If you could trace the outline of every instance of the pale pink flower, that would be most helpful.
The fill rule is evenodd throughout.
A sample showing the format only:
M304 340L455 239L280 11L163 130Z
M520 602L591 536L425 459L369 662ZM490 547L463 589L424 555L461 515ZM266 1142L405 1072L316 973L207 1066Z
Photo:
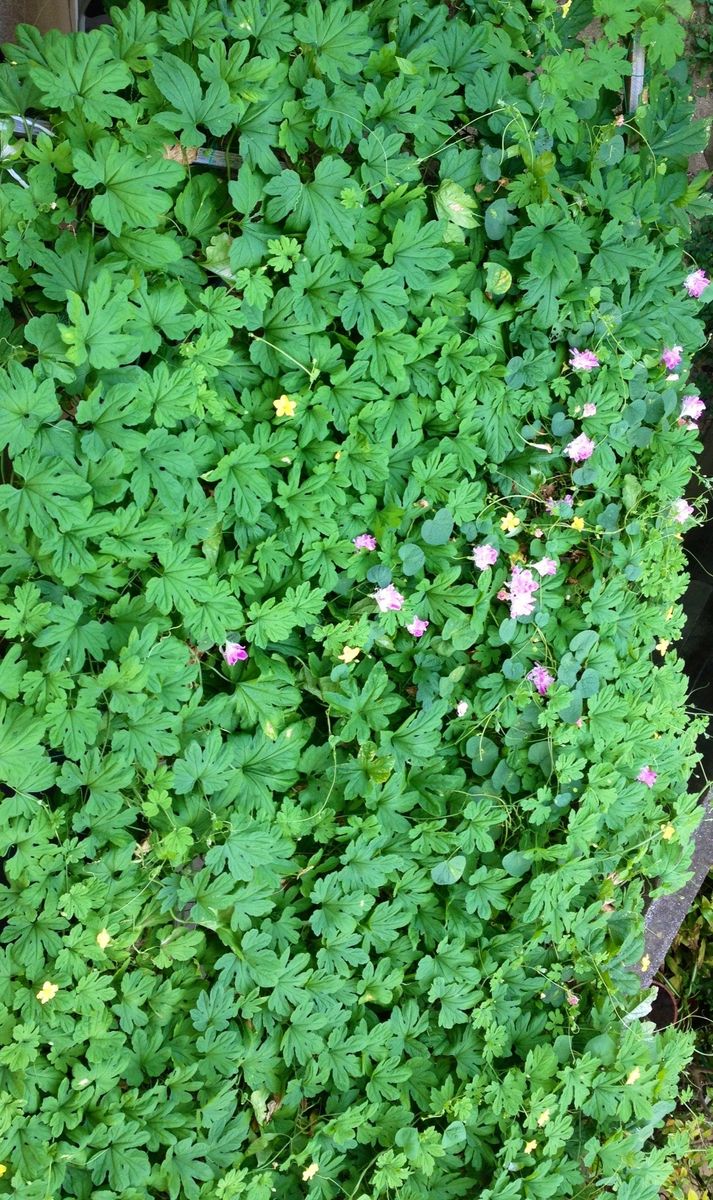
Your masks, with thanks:
M421 638L429 626L429 622L416 616L415 615L411 622L406 626L407 630L414 638Z
M530 616L535 610L535 600L531 595L523 594L510 597L510 616L514 619L521 616Z
M688 274L684 280L684 286L689 296L698 299L706 289L710 282L704 270L699 269Z
M390 584L385 587L376 590L373 594L373 598L381 612L398 611L402 608L406 598L392 585Z
M570 366L574 369L586 371L590 371L598 368L601 364L596 354L590 350L586 349L581 351L577 347L570 349Z
M591 417L595 416L597 412L597 407L595 403L589 402L583 406L582 415L584 418Z
M680 365L682 361L682 346L676 345L672 347L664 349L661 355L661 362L669 371L673 371L676 367Z
M536 663L526 677L533 684L540 695L546 695L549 689L554 682L554 677L540 664Z
M705 402L702 401L699 395L692 394L682 397L681 413L680 414L682 418L689 418L694 421L698 421L705 411Z
M657 777L657 773L650 768L651 767L647 765L642 768L637 776L637 780L645 784L646 786L651 787L655 784Z
M566 996L566 1000L568 1005L574 1007L578 1006L579 1002L579 997L572 992L568 992Z
M507 601L509 598L509 593L505 588L501 588L497 594L497 598L502 601Z
M681 524L685 523L689 519L694 515L694 509L685 499L681 498L674 502L672 508L672 514L675 521Z
M504 598L510 602L510 614L512 618L531 615L535 608L534 593L538 590L540 585L534 578L530 570L514 566L512 572L512 576L504 592Z
M557 574L557 563L553 558L545 557L531 564L533 570L537 571L540 576L551 576Z
M469 703L465 700L460 700L456 706L456 713L458 717L464 717L468 711L469 707Z
M473 547L472 558L475 564L480 570L484 570L495 564L499 555L498 549L488 543L474 548Z
M371 551L375 550L377 547L377 542L375 537L371 534L367 533L363 533L352 539L354 544L357 549L365 549Z
M517 595L533 593L539 589L539 585L532 575L530 569L522 568L518 565L515 565L512 570L512 575L508 585L511 593Z
M228 666L235 666L238 662L247 660L248 656L248 652L246 648L238 642L226 641L225 645L222 650L223 656L225 661Z
M564 454L575 462L583 462L589 459L592 455L595 449L595 442L586 435L581 434L567 445L564 449Z

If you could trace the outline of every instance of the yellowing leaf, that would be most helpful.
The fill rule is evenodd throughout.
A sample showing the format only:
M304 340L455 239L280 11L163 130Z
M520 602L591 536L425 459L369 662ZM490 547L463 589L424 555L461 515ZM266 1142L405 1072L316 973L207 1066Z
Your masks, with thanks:
M476 227L479 223L479 218L475 215L478 205L474 197L468 195L460 185L449 179L444 179L436 193L434 199L437 214L441 219L446 220L460 228L467 229Z
M512 276L510 271L505 267L500 264L493 262L486 262L484 265L486 269L486 281L485 290L492 296L500 296L505 294L510 288L512 284Z

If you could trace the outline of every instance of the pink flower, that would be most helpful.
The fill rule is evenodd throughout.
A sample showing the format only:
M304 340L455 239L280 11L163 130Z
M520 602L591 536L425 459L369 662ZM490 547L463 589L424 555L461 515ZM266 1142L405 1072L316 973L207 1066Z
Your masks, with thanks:
M475 564L480 570L484 570L495 564L499 555L498 549L488 543L474 548L473 547L472 558Z
M561 504L569 504L570 508L574 503L574 498L569 491L567 495L558 500L553 499L545 500L545 507L548 512L552 512L557 516L561 516Z
M469 703L465 700L460 700L456 706L456 713L458 717L464 717L468 711L469 707Z
M681 524L685 523L689 519L694 515L694 509L685 499L681 498L674 502L672 508L672 514L675 521Z
M238 643L230 641L226 641L225 645L222 649L223 656L225 661L228 666L233 666L240 662L248 659L248 651L244 646Z
M583 462L591 457L595 449L595 442L584 434L581 434L567 445L564 449L564 454L575 462Z
M546 695L549 689L554 682L554 677L541 665L537 663L527 675L526 678L533 683L536 689L540 695Z
M511 594L516 595L528 594L533 593L539 589L539 585L532 575L531 570L522 568L518 565L515 565L512 570L512 576L508 585L510 590Z
M569 991L566 996L566 1003L572 1007L578 1006L579 1002L579 997L575 994Z
M413 620L406 626L408 632L415 638L421 638L429 626L429 622L418 617L419 616L414 616Z
M570 350L570 366L574 369L586 371L590 371L597 368L601 365L599 360L595 353L587 349L581 351L576 347Z
M582 415L585 418L595 416L597 412L597 407L595 403L588 402L583 406Z
M510 614L512 618L531 615L535 608L534 593L538 590L540 585L534 578L530 570L514 566L511 578L501 598L509 600L510 606Z
M530 595L517 595L510 598L510 614L513 619L522 616L530 616L535 610L535 599Z
M647 765L642 768L637 776L637 780L645 784L646 786L651 787L655 784L657 777L657 773L650 768L651 767Z
M710 282L704 270L699 269L688 274L684 280L683 285L690 297L698 299L706 289Z
M557 570L557 562L551 558L545 557L531 564L533 570L537 571L540 576L551 576L556 574Z
M377 547L377 542L375 537L368 533L363 533L352 539L354 544L357 549L365 549L371 551L375 550Z
M692 394L682 397L681 418L689 418L694 421L698 421L705 411L705 403L701 400L700 396Z
M545 502L546 511L551 514L555 512L560 504L572 505L573 501L573 497L572 494L567 494L559 500L552 498L547 499Z
M497 594L497 598L502 601L507 601L509 598L509 594L506 588L501 588Z
M404 597L392 584L377 590L373 594L373 598L376 602L378 607L381 612L398 611L402 608L405 601Z
M660 362L670 371L674 370L682 361L682 346L676 345L662 351Z

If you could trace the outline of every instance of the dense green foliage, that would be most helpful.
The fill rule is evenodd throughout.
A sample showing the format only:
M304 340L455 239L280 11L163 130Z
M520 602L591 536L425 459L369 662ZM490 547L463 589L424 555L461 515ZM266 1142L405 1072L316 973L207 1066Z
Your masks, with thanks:
M644 896L684 879L697 806L686 790L701 722L690 719L674 641L682 626L684 495L698 447L694 423L679 417L691 355L703 338L682 252L691 214L709 211L685 159L703 144L679 69L652 76L647 103L623 121L626 48L612 39L581 46L582 6L502 0L468 2L173 0L153 14L131 0L103 31L69 37L22 28L0 71L0 113L46 115L53 133L18 138L2 125L0 380L4 481L0 487L2 882L0 1194L109 1200L343 1197L347 1200L600 1196L654 1200L667 1166L650 1137L671 1107L691 1042L675 1030L658 1037L636 1014ZM185 164L207 143L229 152L227 175ZM248 657L228 666L225 642L245 645ZM684 350L676 373L660 361L677 344ZM590 351L583 370L569 367L573 349Z

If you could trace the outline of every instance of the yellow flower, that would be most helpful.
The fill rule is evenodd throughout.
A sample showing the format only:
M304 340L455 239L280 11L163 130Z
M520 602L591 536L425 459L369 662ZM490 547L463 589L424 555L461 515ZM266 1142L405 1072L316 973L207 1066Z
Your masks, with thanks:
M639 1068L637 1065L630 1073L626 1080L626 1085L629 1086L633 1085L639 1080L641 1073Z
M665 655L670 645L670 640L661 638L656 645L657 651L663 656Z
M59 988L56 984L49 981L45 981L35 997L40 1001L40 1003L45 1004L54 998L58 992Z
M514 513L510 512L500 520L500 528L505 532L513 532L518 529L521 523L520 520Z
M101 950L105 950L111 941L111 937L105 927L96 935L96 941Z
M572 0L567 0L562 6L561 10L561 14L562 18L566 18L571 6Z
M317 1163L313 1162L307 1167L306 1167L302 1174L302 1181L310 1181L319 1171L319 1167Z
M542 1128L549 1122L550 1118L550 1113L549 1109L545 1109L537 1119L537 1123L538 1127Z
M640 964L641 970L644 972L648 971L651 964L650 956L646 953L642 958Z
M676 831L674 826L670 823L669 823L664 826L661 826L661 835L664 840L671 840L674 836Z
M573 518L571 524L571 528L579 532L585 529L585 522L583 518L579 516Z
M518 550L517 552L509 556L509 560L512 565L526 561L525 555L523 554L522 550Z
M524 1150L525 1154L531 1154L537 1146L537 1139L532 1139L525 1144Z
M293 417L297 407L297 402L291 399L285 394L276 399L273 403L277 417Z
M6 1174L7 1172L7 1166L4 1164L0 1163L0 1178Z
M342 651L338 659L346 664L352 663L358 657L361 652L360 648L356 647L352 647L345 645Z

